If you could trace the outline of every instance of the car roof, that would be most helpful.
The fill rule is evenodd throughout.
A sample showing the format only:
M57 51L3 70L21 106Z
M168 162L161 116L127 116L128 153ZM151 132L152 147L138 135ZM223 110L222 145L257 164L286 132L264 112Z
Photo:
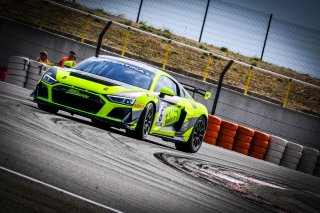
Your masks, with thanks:
M99 55L99 57L98 58L94 57L90 57L93 59L109 59L114 60L125 63L147 70L154 73L163 74L167 76L171 76L169 74L160 70L156 67L151 66L144 63L140 61L126 58L122 57L113 56L105 55Z

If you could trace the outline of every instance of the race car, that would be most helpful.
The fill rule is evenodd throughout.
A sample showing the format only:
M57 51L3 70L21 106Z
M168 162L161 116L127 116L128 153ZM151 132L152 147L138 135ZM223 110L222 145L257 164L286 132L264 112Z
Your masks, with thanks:
M201 146L207 126L208 114L206 107L194 100L182 85L167 73L149 65L134 60L111 56L100 56L86 59L73 68L69 68L51 67L46 71L37 85L34 94L34 101L37 102L39 108L51 113L56 113L61 110L91 118L93 124L106 127L111 126L118 127L126 129L127 133L141 140L145 140L148 134L160 137L165 140L174 142L177 149L181 151L194 153L198 151ZM206 99L210 97L210 93L203 91L202 92ZM64 66L70 66L67 61Z

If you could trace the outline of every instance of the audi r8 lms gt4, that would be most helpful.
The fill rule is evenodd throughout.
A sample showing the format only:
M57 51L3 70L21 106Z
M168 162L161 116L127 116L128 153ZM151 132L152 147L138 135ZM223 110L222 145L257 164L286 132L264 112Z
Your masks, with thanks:
M194 100L182 85L167 73L156 68L137 61L111 56L100 56L86 59L73 68L68 68L52 67L47 70L37 85L34 94L34 101L38 103L39 108L48 112L55 113L59 110L63 110L71 113L89 117L95 125L104 126L113 126L123 128L131 135L141 140L145 140L148 134L157 136L165 140L174 142L177 149L186 152L197 152L201 146L207 126L208 114L206 107ZM206 93L207 99L210 94Z

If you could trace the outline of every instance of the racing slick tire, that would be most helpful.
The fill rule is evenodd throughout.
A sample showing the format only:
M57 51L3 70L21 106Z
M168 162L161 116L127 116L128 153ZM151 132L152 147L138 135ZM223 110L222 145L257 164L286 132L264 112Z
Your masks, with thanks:
M136 139L141 140L145 140L150 131L151 127L152 127L155 111L154 105L152 103L148 103L142 113L135 129L130 135L135 134L133 135Z
M58 108L48 105L40 103L38 103L38 108L44 111L54 114L56 114L59 110Z
M206 124L205 120L203 116L200 116L195 124L191 134L187 142L186 143L180 142L175 143L176 149L180 151L186 152L193 153L197 152L200 148L203 140L206 128Z

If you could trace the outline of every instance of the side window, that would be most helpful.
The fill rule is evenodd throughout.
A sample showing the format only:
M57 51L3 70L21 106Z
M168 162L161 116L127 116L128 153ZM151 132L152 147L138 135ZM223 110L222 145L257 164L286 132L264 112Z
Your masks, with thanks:
M172 90L175 94L175 95L179 95L179 93L176 83L169 78L165 76L160 76L160 78L159 78L154 90L155 92L159 92L160 94L161 89L165 87L166 87Z

